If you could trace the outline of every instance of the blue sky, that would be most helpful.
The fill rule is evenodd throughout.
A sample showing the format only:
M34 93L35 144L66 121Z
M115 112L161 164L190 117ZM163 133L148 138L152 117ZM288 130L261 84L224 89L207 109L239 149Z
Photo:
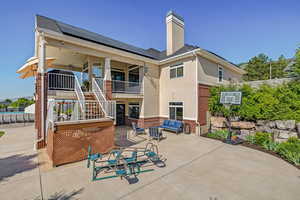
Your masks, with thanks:
M166 39L165 34L165 14L171 9L184 17L185 21L185 43L194 44L214 52L235 63L243 62L260 53L264 53L276 60L282 54L287 57L293 57L296 48L300 46L300 2L290 0L233 0L229 0L165 1L135 1L125 0L103 1L99 0L91 1L68 0L34 1L29 0L23 1L10 0L1 2L0 11L0 45L0 65L1 69L0 82L0 99L13 97L33 95L34 88L33 79L21 80L15 72L27 59L33 55L34 41L34 20L35 14L40 14L114 38L118 40L144 48L154 47L161 50L165 48Z

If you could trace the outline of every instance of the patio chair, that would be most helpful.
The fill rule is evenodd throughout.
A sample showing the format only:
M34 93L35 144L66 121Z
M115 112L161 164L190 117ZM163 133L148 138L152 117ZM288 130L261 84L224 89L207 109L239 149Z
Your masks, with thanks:
M162 137L162 132L160 132L158 127L150 127L149 130L149 137L152 139L157 139L159 142Z
M140 134L145 133L145 129L143 128L141 128L137 127L136 123L134 122L132 122L132 126L134 134L136 135Z

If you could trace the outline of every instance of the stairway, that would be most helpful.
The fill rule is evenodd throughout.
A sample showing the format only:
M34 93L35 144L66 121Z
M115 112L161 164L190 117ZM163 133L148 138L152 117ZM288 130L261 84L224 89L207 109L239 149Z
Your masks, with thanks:
M85 117L87 120L90 119L96 119L105 118L105 114L102 109L97 100L96 99L95 95L92 93L84 93L85 101Z

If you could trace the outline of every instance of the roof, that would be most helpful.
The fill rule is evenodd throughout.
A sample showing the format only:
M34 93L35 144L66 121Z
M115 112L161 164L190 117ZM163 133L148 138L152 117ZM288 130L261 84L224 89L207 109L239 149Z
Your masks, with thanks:
M102 35L80 28L40 15L36 15L36 23L37 27L50 30L56 32L81 39L99 44L114 48L142 56L156 60L163 60L175 56L186 53L193 50L200 48L197 46L186 44L181 48L172 54L167 56L166 54L166 50L162 51L153 48L145 49L134 46ZM171 11L166 15L174 15L180 19L184 19L172 11ZM204 50L215 55L227 62L229 61L222 57L210 51Z

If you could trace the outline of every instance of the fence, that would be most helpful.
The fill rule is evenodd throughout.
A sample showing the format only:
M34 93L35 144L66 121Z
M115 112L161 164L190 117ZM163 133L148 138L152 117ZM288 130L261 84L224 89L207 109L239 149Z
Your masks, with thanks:
M28 113L5 113L1 114L0 112L0 124L6 124L19 123L23 123L34 122L35 118L34 119L34 114Z
M75 76L73 75L64 74L52 73L48 73L48 89L51 90L68 90L72 91L74 90L75 80Z

